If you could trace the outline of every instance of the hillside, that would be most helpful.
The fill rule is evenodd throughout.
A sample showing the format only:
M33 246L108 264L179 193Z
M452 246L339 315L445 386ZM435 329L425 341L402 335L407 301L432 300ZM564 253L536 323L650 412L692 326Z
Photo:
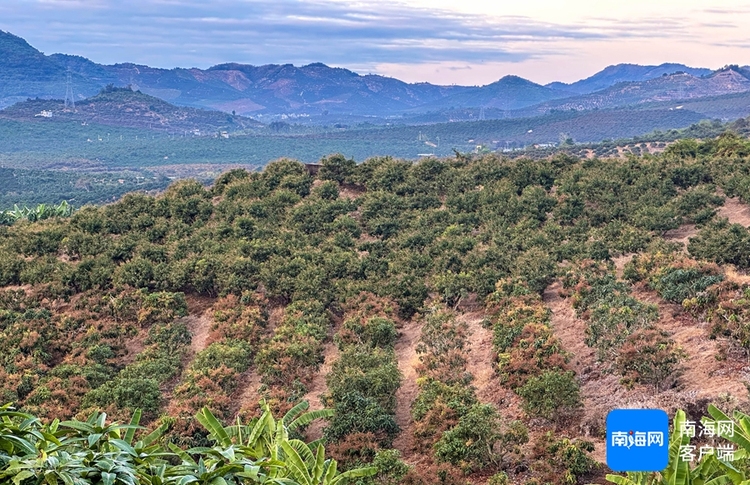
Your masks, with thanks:
M74 121L126 128L139 128L159 132L183 134L187 132L206 135L215 135L221 131L237 131L261 127L262 124L252 119L220 112L175 106L158 98L128 88L116 88L110 85L94 96L78 101L73 109L66 109L63 101L38 99L21 102L0 111L0 118L19 121L66 122Z
M326 157L315 177L300 163L286 159L269 164L262 172L228 171L209 188L192 181L177 182L159 196L132 194L111 205L83 208L69 218L0 227L0 396L45 419L81 416L96 408L122 420L138 407L147 426L168 423L168 437L182 446L206 446L206 434L192 417L205 405L225 422L259 415L258 399L265 398L277 416L303 399L334 410L327 424L307 428L307 440L325 436L328 451L343 469L389 458L386 476L395 483L485 483L495 474L507 474L511 483L603 483L603 425L609 408L645 406L684 410L697 421L711 402L728 412L750 406L743 381L748 351L742 323L747 314L750 225L750 141L729 134L702 142L683 140L654 156L625 159L578 159L562 153L545 160L508 160L492 154L408 162L388 157L372 158L359 165L341 156Z
M595 93L548 102L523 111L523 115L527 116L546 112L551 109L566 110L582 110L603 109L626 106L631 106L655 102L693 100L705 97L726 95L750 91L750 75L742 69L730 67L716 72L709 76L699 78L686 73L680 73L661 76L650 80L639 82L620 83Z
M570 97L568 92L545 87L516 76L506 76L495 82L481 87L471 89L464 92L451 95L437 101L422 106L417 110L422 111L428 110L437 111L448 109L473 108L493 108L505 110L511 110L518 109L555 99Z
M23 39L6 32L0 31L0 108L22 101L27 98L43 95L64 98L66 91L67 72L65 67L51 59L32 47ZM94 95L99 88L97 84L75 73L72 78L76 86L76 93L80 95Z
M611 65L590 77L569 84L557 82L548 84L547 87L579 94L588 94L625 82L643 82L666 75L671 75L679 72L688 74L695 77L709 76L713 71L703 68L692 68L681 64L665 63L658 66L644 66L633 64L623 64Z

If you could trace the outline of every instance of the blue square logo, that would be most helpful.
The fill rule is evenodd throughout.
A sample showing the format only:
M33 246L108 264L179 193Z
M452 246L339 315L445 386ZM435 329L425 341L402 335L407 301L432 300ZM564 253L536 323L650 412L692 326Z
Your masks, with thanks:
M608 414L606 422L606 460L609 468L617 472L651 472L662 471L668 466L669 452L669 419L665 411L656 409L615 409Z

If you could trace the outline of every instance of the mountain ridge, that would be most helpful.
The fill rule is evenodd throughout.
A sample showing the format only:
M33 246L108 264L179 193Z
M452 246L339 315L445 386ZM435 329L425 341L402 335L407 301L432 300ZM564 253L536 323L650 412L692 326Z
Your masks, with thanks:
M373 74L362 75L343 67L331 67L318 61L298 67L291 64L270 64L259 66L230 62L218 64L205 69L193 68L156 68L130 62L102 65L81 56L65 54L44 55L19 36L0 31L0 109L31 97L62 99L65 92L67 75L71 77L75 98L79 100L95 95L109 83L118 87L131 86L136 90L176 105L216 110L255 117L266 122L289 116L327 124L346 117L407 118L415 114L465 109L494 109L514 118L516 110L522 116L551 109L591 109L680 99L686 88L659 81L662 77L668 80L681 73L701 81L703 87L693 89L695 95L716 96L750 89L739 77L750 79L750 67L729 66L715 71L672 63L654 65L621 64L611 65L590 77L569 84L557 82L541 85L514 75L507 75L484 86L450 86L427 83L407 83L395 78ZM730 89L710 80L716 76L730 84Z
M712 70L704 68L693 68L682 64L666 63L657 66L651 65L642 65L627 63L622 63L609 66L589 77L569 84L557 82L550 83L545 86L569 91L578 94L587 94L610 87L621 82L643 82L664 75L674 74L681 71L698 77L712 73Z

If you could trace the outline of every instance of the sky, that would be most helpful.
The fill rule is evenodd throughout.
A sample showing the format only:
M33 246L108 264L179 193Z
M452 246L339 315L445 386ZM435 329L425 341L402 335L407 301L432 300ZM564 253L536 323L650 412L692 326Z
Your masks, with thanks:
M360 72L393 76L408 82L429 82L437 84L485 85L511 73L542 84L554 81L572 82L589 76L607 66L619 63L657 64L674 62L696 67L718 68L728 64L750 65L750 1L712 0L524 0L520 1L380 0L343 1L331 0L0 0L0 29L18 35L43 52L81 55L99 63L133 62L158 67L207 67L225 62L305 65L315 61Z

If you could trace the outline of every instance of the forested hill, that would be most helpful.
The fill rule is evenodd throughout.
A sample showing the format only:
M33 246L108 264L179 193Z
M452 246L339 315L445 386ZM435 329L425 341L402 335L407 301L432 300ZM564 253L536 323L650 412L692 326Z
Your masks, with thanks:
M157 197L133 193L108 206L81 208L70 217L0 226L0 398L46 420L80 418L97 409L123 421L136 409L142 410L141 422L183 448L233 442L240 428L223 438L193 417L206 405L224 423L260 416L259 401L264 398L276 417L305 400L312 410L333 409L330 420L297 430L308 440L323 437L340 470L376 463L381 473L371 483L451 484L472 483L605 483L604 422L612 408L651 407L686 410L688 419L701 420L710 402L727 412L748 408L748 398L742 375L750 351L744 323L750 313L750 231L750 142L732 133L701 142L683 139L657 155L611 159L580 159L561 153L544 160L506 159L494 154L406 162L386 156L358 164L339 155L327 156L315 176L302 163L282 158L260 172L228 171L209 188L190 180L177 182ZM695 479L707 480L728 472L720 463L698 469ZM252 483L234 473L250 468L213 468L228 483ZM9 457L20 445L0 447L0 477L7 477ZM199 448L193 451L227 463L238 455ZM294 449L314 464L315 452L295 442ZM745 461L736 461L737 476L749 476ZM121 470L143 463L136 453ZM193 458L179 450L187 471ZM18 483L37 483L27 474Z
M216 111L184 107L178 107L160 99L137 91L133 91L131 87L119 88L109 85L101 90L97 95L78 101L74 107L66 107L63 100L31 99L16 104L0 111L0 118L18 121L66 122L75 121L85 124L96 124L115 127L135 128L164 133L216 135L221 131L234 132L263 126L260 122L249 118Z

